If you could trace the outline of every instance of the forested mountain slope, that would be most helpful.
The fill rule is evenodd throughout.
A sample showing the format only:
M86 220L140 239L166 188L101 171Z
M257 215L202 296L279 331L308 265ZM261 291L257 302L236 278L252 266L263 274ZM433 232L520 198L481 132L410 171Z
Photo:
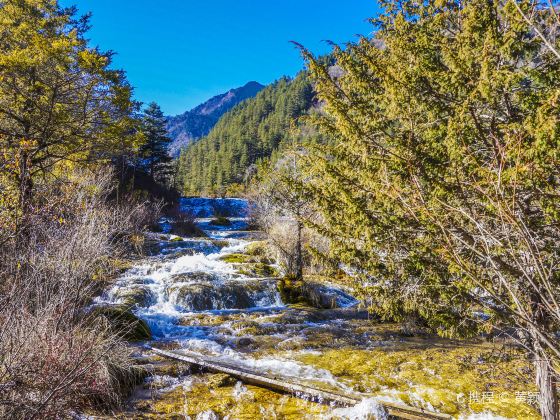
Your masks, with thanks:
M229 90L228 92L215 96L195 108L180 115L168 118L168 122L167 126L169 135L173 141L170 147L170 153L176 157L180 152L180 149L192 141L207 135L223 114L231 109L240 102L253 97L265 87L258 82L252 81L241 87Z
M182 152L178 161L177 176L177 185L184 195L191 195L223 193L227 189L231 189L243 182L252 165L269 156L284 142L290 138L290 130L295 120L305 114L312 107L314 100L313 90L306 73L302 72L293 79L283 78L260 91L256 97L243 102L224 115L207 136L188 146Z

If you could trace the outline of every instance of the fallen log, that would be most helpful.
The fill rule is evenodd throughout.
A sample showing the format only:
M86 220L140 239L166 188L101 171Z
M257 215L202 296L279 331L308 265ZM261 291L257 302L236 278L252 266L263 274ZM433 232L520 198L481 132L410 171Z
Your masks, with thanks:
M299 398L307 399L318 403L345 407L354 406L362 401L363 396L327 391L312 387L298 384L250 370L246 368L213 359L207 356L194 352L182 350L181 353L149 347L155 353L162 356L194 365L213 372L224 373L239 379L243 382L280 392L290 394ZM413 420L433 419L438 420L450 420L451 416L437 413L418 408L390 402L379 401L380 405L384 408L390 418Z

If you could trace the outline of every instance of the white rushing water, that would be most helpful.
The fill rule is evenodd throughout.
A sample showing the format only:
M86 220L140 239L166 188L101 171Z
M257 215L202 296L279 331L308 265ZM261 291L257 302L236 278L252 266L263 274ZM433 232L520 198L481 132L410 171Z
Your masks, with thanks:
M250 242L244 229L246 225L246 204L243 200L226 199L222 200L234 217L230 217L231 225L226 227L212 225L210 218L200 218L196 221L209 238L181 238L175 235L160 235L159 252L143 263L129 270L107 291L97 299L97 304L124 304L132 296L142 296L141 300L135 302L134 313L148 324L155 340L173 339L188 347L191 341L209 340L209 348L217 348L208 329L180 325L180 321L190 315L234 311L266 311L275 308L279 309L284 307L274 281L262 280L239 273L235 265L221 260L226 255L243 251ZM183 206L188 210L203 216L209 216L212 208L210 199L184 199ZM214 244L217 239L221 242L228 241L226 246Z
M237 323L225 321L214 326L198 325L197 320L205 316L231 315L261 320L260 326L269 329L271 334L278 342L278 347L295 339L302 328L328 328L329 323L311 322L275 324L274 318L288 310L282 301L275 280L252 277L239 272L239 266L222 260L224 256L244 251L258 233L245 231L247 224L247 204L244 200L234 199L215 200L200 198L182 200L182 208L197 216L197 224L206 233L207 238L183 238L167 233L153 235L158 238L157 252L129 270L117 280L113 286L97 299L96 304L103 305L132 304L134 313L149 325L154 341L176 341L183 349L202 352L215 358L284 377L323 383L342 390L352 390L326 370L318 369L284 357L253 357L247 347L239 346L240 340L236 333ZM367 400L353 409L337 412L338 417L355 418L365 418L365 414L379 412L378 407L373 400ZM232 223L228 227L214 226L210 221L217 206L227 214ZM342 306L351 306L357 302L352 297L337 291ZM171 386L177 382L172 378L164 378ZM164 229L169 230L169 221L163 221ZM331 320L330 325L336 325L337 320Z

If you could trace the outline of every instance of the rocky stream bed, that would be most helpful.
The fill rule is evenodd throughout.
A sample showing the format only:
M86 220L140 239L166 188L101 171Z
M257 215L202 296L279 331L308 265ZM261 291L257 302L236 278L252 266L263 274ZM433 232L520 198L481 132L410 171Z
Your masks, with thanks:
M268 255L261 233L247 230L246 203L237 199L220 200L220 206L228 208L229 224L221 226L212 223L215 201L208 199L183 199L182 206L198 216L197 223L207 237L184 238L166 233L150 234L152 253L126 271L95 303L100 308L132 308L132 312L143 321L135 350L138 362L149 374L142 385L138 386L125 411L112 414L112 418L275 419L384 418L379 403L383 401L403 403L453 415L458 418L538 418L535 407L518 398L518 393L532 391L529 365L512 350L505 351L501 344L446 340L430 336L405 337L398 325L383 323L371 319L349 292L326 282L316 283L313 290L313 305L309 303L286 304L278 284L280 269ZM356 393L363 396L363 401L354 407L336 408L245 384L227 375L202 372L183 364L158 357L145 348L146 343L161 348L193 351L281 378L327 390ZM500 398L473 400L474 392L491 392Z

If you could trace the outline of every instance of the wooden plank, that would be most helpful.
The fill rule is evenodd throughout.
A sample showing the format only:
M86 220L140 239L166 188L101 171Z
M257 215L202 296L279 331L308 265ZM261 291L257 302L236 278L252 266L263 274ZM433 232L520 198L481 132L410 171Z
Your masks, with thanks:
M347 407L358 404L364 398L358 395L354 395L322 390L317 388L298 384L250 370L246 368L213 359L198 353L182 350L181 353L149 347L155 354L192 364L213 372L225 373L237 378L249 384L255 385L283 393L288 393L300 398L304 398L319 403ZM390 417L411 420L433 419L438 420L449 420L452 416L433 412L414 407L393 403L379 401L380 405L384 407Z

